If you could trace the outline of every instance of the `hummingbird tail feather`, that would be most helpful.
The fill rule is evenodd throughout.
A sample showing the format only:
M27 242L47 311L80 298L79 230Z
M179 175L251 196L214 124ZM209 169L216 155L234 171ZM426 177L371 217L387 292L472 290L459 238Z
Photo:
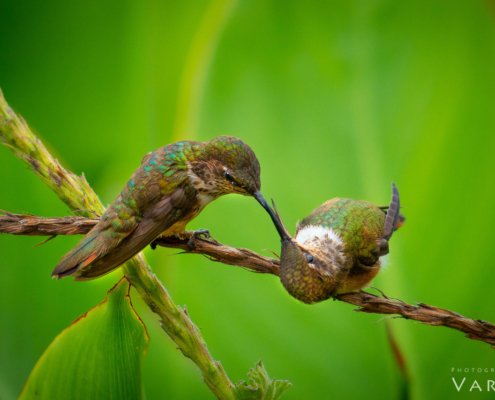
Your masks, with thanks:
M395 184L392 182L392 198L389 206L386 213L385 222L383 230L383 238L388 241L391 237L394 231L398 229L405 222L405 218L400 212L400 199L398 190Z
M74 274L77 270L90 264L101 255L102 246L98 246L95 240L98 236L89 236L83 239L76 247L66 254L52 272L51 276L58 279Z
M138 224L134 218L122 221L114 211L113 206L109 207L98 223L76 247L65 255L52 273L53 277L60 278L71 275L77 280L88 280L96 278L110 272L124 263L138 253L149 244L167 228L173 226L179 219L181 214L177 210L191 208L191 197L187 197L183 188L178 188L171 194L163 197L151 205L150 204ZM115 224L121 229L115 229Z

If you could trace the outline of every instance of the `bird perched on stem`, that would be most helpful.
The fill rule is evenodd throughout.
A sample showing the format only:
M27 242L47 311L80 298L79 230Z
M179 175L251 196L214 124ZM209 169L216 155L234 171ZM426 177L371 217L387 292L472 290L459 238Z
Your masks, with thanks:
M280 261L280 276L282 284L292 296L306 303L318 302L342 293L357 291L368 285L380 270L380 257L390 252L388 243L394 231L402 225L404 218L400 213L399 193L395 185L392 185L392 199L388 207L378 207L366 201L338 198L328 200L299 223L293 239L286 230L276 209L269 211L281 238L282 245Z
M253 196L267 210L268 206L260 192L260 165L254 153L247 144L235 137L221 136L206 142L188 141L177 142L163 147L146 155L140 165L116 199L107 209L95 227L69 252L64 256L52 273L53 277L59 278L71 275L77 280L86 280L98 277L113 270L135 255L159 236L181 235L185 230L187 223L198 215L207 204L222 195L232 193Z

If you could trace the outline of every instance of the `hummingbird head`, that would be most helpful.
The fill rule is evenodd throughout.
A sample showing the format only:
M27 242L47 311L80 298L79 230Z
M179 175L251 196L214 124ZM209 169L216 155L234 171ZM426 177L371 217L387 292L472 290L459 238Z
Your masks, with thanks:
M293 239L285 227L274 203L273 202L273 207L268 206L267 210L280 237L280 240L282 244L282 251L280 255L280 263L282 268L287 269L295 269L292 267L297 266L307 267L310 264L320 261L317 255L317 249L313 249L309 246L306 246Z
M302 243L292 238L284 226L274 204L273 208L269 207L268 211L281 238L280 271L280 278L282 283L288 292L297 299L306 303L313 303L327 299L336 293L341 281L343 259L331 249L326 248L327 243L317 240Z
M213 168L213 178L216 188L222 192L222 194L235 193L252 196L260 190L260 164L254 152L248 145L238 138L227 136L220 136L210 141L208 145L212 156Z
M269 206L263 197L260 192L260 164L254 152L248 145L238 138L230 136L221 136L213 139L206 143L202 149L201 154L197 155L190 164L191 169L194 175L198 190L208 195L215 197L226 194L235 193L243 195L252 196L268 211Z

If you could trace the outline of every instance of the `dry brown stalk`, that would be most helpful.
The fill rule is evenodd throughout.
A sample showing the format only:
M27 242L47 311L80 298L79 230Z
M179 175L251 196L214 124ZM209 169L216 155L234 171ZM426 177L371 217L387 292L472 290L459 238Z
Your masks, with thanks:
M470 339L482 341L495 347L495 325L485 321L470 319L452 311L421 303L414 305L406 303L400 300L388 298L384 295L380 296L361 291L337 296L337 300L358 306L356 311L381 314L392 314L433 326L443 326L463 332ZM165 247L178 248L187 252L201 254L214 261L245 268L255 272L279 275L279 260L263 256L247 249L227 246L212 239L196 238L192 249L189 244L189 238L162 237L155 241L157 245ZM46 218L30 215L3 212L0 216L0 233L6 233L20 235L46 235L51 236L62 235L86 234L99 220L80 217Z

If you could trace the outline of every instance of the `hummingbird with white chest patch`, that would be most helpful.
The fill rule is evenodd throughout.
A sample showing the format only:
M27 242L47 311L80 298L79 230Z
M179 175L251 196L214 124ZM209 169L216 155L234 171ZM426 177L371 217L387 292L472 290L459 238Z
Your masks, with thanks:
M276 209L269 212L281 238L282 245L280 261L280 277L282 283L290 295L305 303L312 303L322 301L339 294L357 291L368 285L380 270L380 257L389 253L389 241L394 231L400 227L405 219L400 213L400 205L399 194L396 186L392 184L392 199L388 207L378 207L367 201L339 198L329 200L316 209L298 224L295 237L293 239L285 228Z
M173 143L148 154L144 157L140 166L135 172L117 198L107 209L93 229L68 253L64 256L52 273L53 277L60 278L71 275L77 280L86 280L96 278L113 270L134 256L159 236L179 235L184 232L187 223L199 214L208 203L225 194L234 193L253 196L267 211L269 207L260 192L260 165L252 149L237 137L221 136L206 142L184 141Z

